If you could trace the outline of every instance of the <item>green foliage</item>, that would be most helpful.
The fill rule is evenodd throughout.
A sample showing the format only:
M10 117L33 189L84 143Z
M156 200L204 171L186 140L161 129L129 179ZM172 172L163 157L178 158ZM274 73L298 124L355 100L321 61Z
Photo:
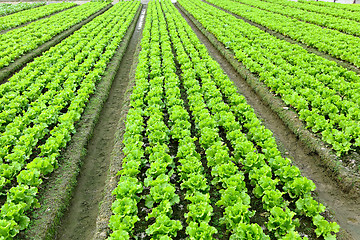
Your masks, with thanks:
M258 181L254 189L253 190L254 195L258 198L262 197L264 195L265 191L274 191L276 188L276 186L279 181L280 180L276 179L274 180L269 177L266 176L262 176Z
M147 215L145 219L148 221L151 218L155 218L155 219L159 217L159 216L163 214L168 214L166 215L171 216L173 212L172 207L173 203L172 205L169 200L162 200L159 205L153 208L152 207L152 212Z
M137 215L138 211L137 207L137 203L135 199L128 197L123 197L125 198L120 198L115 200L115 203L114 201L111 208L113 212L113 213L121 216L124 217L128 215Z
M227 163L223 164L219 164L217 165L213 168L211 173L213 177L214 178L212 182L214 185L220 182L224 181L232 176L235 176L238 171L238 169L234 163L230 161Z
M180 0L181 5L188 11L211 33L234 53L237 60L257 76L270 89L273 94L279 95L282 100L299 114L301 120L305 121L307 128L316 133L320 133L324 141L332 146L333 150L340 156L357 149L360 144L359 109L359 77L354 71L349 71L333 62L309 53L299 46L275 38L271 35L223 11L209 7L197 1ZM307 23L312 22L348 33L359 35L359 28L357 22L337 18L293 8L292 4L303 7L307 4L289 3L285 1L273 0L260 1L242 0L227 2L216 0L210 0L210 2L227 10L311 46L356 65L360 64L359 59L355 56L360 50L356 45L357 37ZM261 147L272 133L256 125L256 121L249 121L243 125L249 129L249 139L256 141ZM236 105L229 108L234 112L248 112L244 106ZM228 113L224 114L225 118L215 114L225 128L229 129L227 125L221 122L230 120ZM246 120L251 113L237 115L239 120ZM223 86L223 92L227 92L228 87ZM268 136L267 138L262 138L262 134ZM242 157L234 155L237 160ZM233 130L238 129L231 126ZM336 15L336 11L331 12ZM349 14L354 18L354 14Z
M36 170L32 171L33 170L22 170L17 177L17 180L19 184L22 184L36 187L42 183L42 179L40 177L40 171Z
M291 164L290 160L282 157L272 133L264 127L244 98L239 96L234 85L226 76L216 62L209 57L206 49L169 1L151 1L148 7L147 20L144 30L134 88L124 136L124 152L126 160L123 165L124 169L119 172L120 177L126 175L136 178L145 164L147 168L144 184L149 191L144 197L146 206L151 211L144 219L153 223L145 230L148 237L154 239L169 239L177 236L177 232L182 228L181 223L173 219L173 207L186 208L185 219L188 225L186 231L188 239L212 239L217 229L209 225L213 213L209 191L209 184L213 186L214 194L221 199L215 203L223 212L220 223L225 225L232 239L270 239L259 225L250 223L255 213L250 206L250 199L246 183L250 183L254 188L253 194L262 202L263 209L271 214L266 225L269 231L279 239L299 238L295 230L298 222L294 214L310 214L311 210L304 207L295 213L287 207L293 205L283 199L288 192L294 199L292 204L300 198L305 199L314 188L311 181L302 178L299 169ZM181 5L187 2L195 16L209 20L206 14L201 15L209 5L205 4L198 8L199 1L194 1L180 0ZM289 94L289 103L298 108L304 108L309 106L306 98L297 94ZM269 67L253 62L252 69L259 71ZM238 35L227 39L230 47L236 46ZM256 50L242 55L262 59L262 54L255 55ZM203 169L208 169L214 179L210 184ZM178 193L185 192L185 202L180 203ZM175 189L174 179L178 180L182 191ZM133 231L133 225L126 230L130 238ZM137 194L133 193L128 197L138 201ZM150 146L145 146L143 141L147 138ZM211 17L215 22L223 16ZM222 27L226 32L227 26L223 23ZM284 85L283 93L290 85ZM112 227L114 234L119 230ZM133 216L135 211L127 214ZM335 109L327 109L332 113ZM190 125L190 117L194 125ZM178 149L174 152L174 144ZM284 79L289 76L281 75ZM218 38L222 34L215 34Z
M290 208L285 208L285 210L279 207L274 207L270 210L271 216L270 214L269 220L267 224L267 229L268 227L269 231L274 232L275 236L275 237L279 238L281 236L285 236L287 232L292 231L295 229L295 225L297 224L297 220L293 220L294 215L296 214L289 209Z
M293 230L290 231L283 237L279 239L284 240L308 240L308 238L306 237L302 238L299 234L299 233Z
M67 2L63 2L61 3L55 3L36 8L34 9L24 10L20 12L4 17L0 18L0 31L8 29L13 28L22 24L33 21L60 11L77 5L75 3ZM1 15L1 5L0 7L0 17ZM36 3L35 5L32 6L36 6Z
M236 187L230 187L224 190L220 190L221 194L221 198L216 204L216 205L225 207L232 206L237 203L241 203L245 205L250 205L250 198L245 191L240 192L236 190Z
M207 223L202 221L199 224L195 222L191 222L186 229L186 233L189 235L191 240L209 240L213 239L212 235L218 232L215 227L211 226Z
M142 188L142 184L138 182L137 178L132 177L122 176L119 181L120 184L114 189L112 194L116 196L116 198L123 198L125 197L134 195L141 192L143 187Z
M183 182L181 185L181 189L188 189L189 192L197 192L195 191L205 192L209 190L206 180L203 175L188 175L189 178L186 181L185 178Z
M321 213L325 211L325 206L320 203L316 202L311 196L307 195L303 197L305 198L299 198L296 202L296 210L305 215L309 217L314 217Z
M6 42L6 44L2 44L0 48L2 52L0 54L0 68L7 66L16 59L23 55L23 54L35 49L39 46L65 30L87 18L94 13L105 7L106 3L87 3L52 16L38 20L21 28L10 31L1 35L1 42ZM23 13L17 13L21 15Z
M0 3L0 16L3 16L11 14L22 11L28 9L34 8L47 4L44 2L36 2L30 3L24 2L20 2L16 4L2 3Z
M168 235L171 236L175 237L177 236L177 232L182 229L182 225L181 225L180 221L171 220L167 215L161 215L156 218L156 222L154 224L150 225L148 229L146 229L146 233L154 237L151 239L160 239L160 238Z
M134 228L135 223L140 220L136 215L128 215L124 216L116 214L111 216L109 222L109 227L112 229L127 231L127 232Z
M332 240L336 239L336 235L332 235L332 233L336 233L339 232L340 227L339 226L336 222L332 222L330 223L324 219L324 217L320 215L315 215L317 216L313 217L315 226L317 227L315 231L316 234L319 238L319 236L323 236L325 240Z
M254 216L255 215L255 211L249 211L250 207L249 205L245 205L241 203L235 203L235 204L226 208L224 213L224 217L219 220L226 225L228 229L234 229L240 224L238 223L243 223L250 222L250 218Z
M10 220L0 219L0 235L1 235L3 239L10 239L16 236L19 232L19 228L16 222L12 220Z
M251 224L239 223L235 230L235 233L230 236L230 240L244 239L263 240L268 240L271 238L265 234L260 226L256 224Z
M285 201L284 201L283 197L282 197L284 193L279 191L280 190L274 189L276 190L266 190L264 191L264 195L262 196L263 208L268 211L269 211L274 207L279 207L283 208L287 206L289 204Z
M79 121L86 106L114 53L126 32L126 28L131 22L140 3L130 2L115 6L105 13L84 26L59 44L45 52L14 75L5 83L0 86L0 127L1 131L0 144L0 186L2 190L6 189L6 198L1 209L0 217L1 221L0 239L12 239L20 230L24 230L28 227L30 220L28 214L39 206L38 199L38 189L44 176L54 171L58 164L58 158L75 132L75 124ZM59 33L79 22L106 6L106 3L89 3L40 20L2 35L2 40L9 43L1 46L0 66L6 66L16 58L40 45ZM135 218L124 216L125 213L135 214L136 204L128 205L132 202L127 201L112 208L125 218L120 220L113 216L113 225L130 226ZM59 3L37 8L37 14L29 15L23 12L24 18L18 18L19 23L25 19L32 20L75 5L71 3ZM129 191L119 187L115 193L119 195L130 194L135 194L142 190L142 185L123 179ZM106 28L115 30L113 31L102 31ZM15 51L9 49L10 42ZM13 182L13 186L8 185Z
M288 192L291 198L295 198L302 197L307 195L312 191L314 191L316 187L314 183L310 180L304 177L297 177L292 181L290 181L285 184L284 189L284 190Z
M212 210L213 210L210 204L205 204L202 202L198 203L196 203L188 205L188 208L189 212L185 214L185 218L186 217L188 222L202 222L209 223L209 222L211 219L212 214Z

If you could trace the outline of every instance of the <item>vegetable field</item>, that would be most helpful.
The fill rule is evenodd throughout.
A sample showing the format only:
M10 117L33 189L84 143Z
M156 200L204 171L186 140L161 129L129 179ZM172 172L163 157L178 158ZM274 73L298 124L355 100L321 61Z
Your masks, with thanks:
M38 3L20 3L16 4L0 3L0 16L3 16L18 12L29 9L38 7L39 6L45 5L45 3L44 2L40 2Z
M176 3L166 0L151 0L145 3L133 0L117 2L93 1L80 5L69 2L65 3L0 5L0 204L0 239L194 239L232 239L286 240L299 239L360 239L360 79L358 6L305 1L291 2L284 0L180 0Z

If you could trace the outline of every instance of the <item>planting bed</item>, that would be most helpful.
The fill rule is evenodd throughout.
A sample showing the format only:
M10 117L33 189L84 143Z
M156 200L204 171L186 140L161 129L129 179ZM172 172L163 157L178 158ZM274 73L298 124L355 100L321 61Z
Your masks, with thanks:
M35 8L39 6L45 5L45 2L41 2L37 3L36 2L34 3L22 3L14 4L4 3L0 3L0 16L4 16L28 9Z
M9 16L0 18L0 31L8 29L13 28L22 24L30 22L41 18L71 7L76 6L76 4L68 2L67 3L63 2L65 3L61 3L46 5L42 7L37 8L19 12L15 14L13 14Z
M136 76L136 83L131 99L124 138L124 151L123 168L120 172L120 183L114 191L116 199L113 205L114 214L110 219L111 239L116 239L127 234L142 237L144 232L156 239L163 237L176 237L183 238L187 235L196 240L200 235L205 239L215 234L220 238L238 238L255 237L266 238L263 228L268 235L277 238L286 237L290 239L300 237L294 230L296 223L292 221L293 216L289 217L289 229L272 228L271 221L275 218L276 205L267 205L266 194L273 196L279 191L279 204L286 209L279 212L291 215L291 211L283 201L283 191L287 189L286 180L279 184L280 190L275 187L281 178L278 170L270 159L283 159L278 151L272 134L266 135L267 130L261 127L251 108L236 92L235 88L222 72L217 64L207 56L206 50L184 20L175 22L175 16L180 14L169 4L150 3ZM303 181L302 190L306 192L296 196L287 190L289 199L307 196L312 187L306 190L306 185L311 183L299 176L289 182ZM268 169L269 176L262 172L258 178L254 176L256 169L263 170ZM279 168L291 167L286 159ZM252 207L256 209L257 216L247 210ZM250 217L257 218L257 224L252 224ZM265 227L263 216L270 219ZM260 182L270 180L267 184L268 189ZM272 170L278 178L272 179ZM310 224L306 220L302 219L302 224ZM313 216L315 226L317 217ZM323 234L330 236L331 231ZM320 237L321 231L315 230ZM270 153L270 148L276 152ZM215 216L211 222L211 215ZM285 215L279 218L286 219ZM239 161L233 159L244 159Z
M24 54L36 48L58 34L85 19L105 7L108 3L95 2L91 2L68 10L52 16L32 23L21 28L16 29L0 35L0 40L3 44L0 45L0 69L6 66Z
M221 6L234 13L261 25L291 38L297 41L304 43L309 46L314 47L335 57L349 62L358 67L360 66L360 59L357 57L359 52L358 37L346 34L332 29L324 28L315 24L305 22L276 13L271 12L247 5L248 4L253 4L245 0L232 0L223 2L215 1L208 1L211 2L218 2L220 7ZM247 4L238 3L238 1L246 2Z

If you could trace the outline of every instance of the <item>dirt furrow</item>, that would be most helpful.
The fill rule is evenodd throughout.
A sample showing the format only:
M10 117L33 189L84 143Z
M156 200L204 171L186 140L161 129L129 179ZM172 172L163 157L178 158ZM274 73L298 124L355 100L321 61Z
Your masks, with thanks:
M91 239L95 233L96 225L96 220L99 210L99 204L103 197L103 191L109 168L110 161L110 157L114 144L114 133L120 117L122 103L124 98L125 91L128 85L129 79L128 77L140 33L137 29L132 36L124 54L120 64L119 69L115 76L108 98L104 105L99 117L98 123L94 129L92 137L87 146L87 154L83 162L78 179L78 182L73 195L70 205L63 218L57 234L56 239Z

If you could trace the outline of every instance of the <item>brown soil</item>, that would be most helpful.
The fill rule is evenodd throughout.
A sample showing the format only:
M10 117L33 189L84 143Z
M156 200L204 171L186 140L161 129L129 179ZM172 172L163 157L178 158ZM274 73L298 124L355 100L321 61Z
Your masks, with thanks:
M103 197L96 222L96 228L94 236L92 239L101 240L105 239L107 237L109 230L108 224L110 216L112 215L111 206L114 200L114 196L111 194L118 184L118 178L116 175L121 168L123 155L122 151L123 143L122 143L125 126L126 117L129 107L130 97L134 83L136 66L138 62L138 57L140 50L140 41L142 37L142 32L145 20L147 6L144 5L135 30L128 47L128 51L124 57L123 62L126 62L120 66L128 68L126 70L119 72L117 77L125 79L129 83L124 94L123 99L119 104L119 108L121 108L121 112L118 117L119 121L117 127L112 131L115 132L114 146L110 158L110 165L103 193ZM132 64L131 68L128 64Z
M98 123L94 129L93 136L90 141L87 148L87 154L83 162L78 179L78 183L75 189L70 205L63 218L56 239L91 239L95 233L96 225L96 220L99 210L99 204L103 197L103 192L105 183L109 169L111 152L114 146L114 135L121 113L124 96L129 80L128 76L132 63L140 32L136 30L130 41L113 82L108 98L100 114Z
M335 181L330 177L325 169L319 156L313 152L301 141L297 137L285 124L279 117L256 93L227 60L212 44L209 40L180 9L181 13L198 37L207 48L211 56L220 64L224 71L235 84L239 92L246 97L247 102L253 107L257 115L263 122L265 126L273 132L277 142L284 156L291 158L294 164L299 167L303 175L313 180L317 187L316 192L318 196L318 200L328 207L328 208L334 215L334 219L339 223L342 228L348 232L351 236L343 232L343 239L360 239L360 210L358 207L360 202L359 198L353 198L353 195L349 195L343 192Z

